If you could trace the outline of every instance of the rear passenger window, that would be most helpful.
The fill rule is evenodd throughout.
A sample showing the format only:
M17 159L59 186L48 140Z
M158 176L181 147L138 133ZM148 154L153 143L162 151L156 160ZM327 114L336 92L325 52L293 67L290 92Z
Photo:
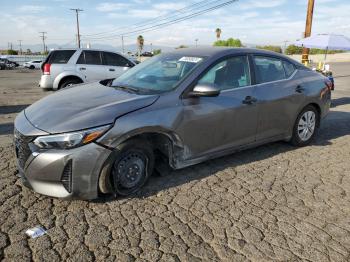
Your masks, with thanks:
M125 67L129 66L129 61L123 57L117 54L109 52L103 52L104 56L104 65L115 66Z
M77 64L81 64L96 65L102 65L101 56L99 51L83 51L80 56L77 62Z
M288 78L292 76L295 71L295 67L292 63L285 61L283 61L283 65L285 70L286 76Z
M49 62L51 64L66 64L72 56L76 51L74 50L60 50L62 51L56 50L58 51L52 51L51 55L50 53Z
M258 84L263 83L275 81L282 80L286 78L284 69L283 64L281 60L276 58L260 56L254 56L256 80Z

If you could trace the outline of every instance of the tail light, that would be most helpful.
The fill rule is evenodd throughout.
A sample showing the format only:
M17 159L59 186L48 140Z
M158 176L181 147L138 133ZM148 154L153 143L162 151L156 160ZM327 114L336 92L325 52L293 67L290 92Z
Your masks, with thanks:
M50 75L50 72L51 64L45 63L47 64L44 64L43 70L43 74L46 75Z

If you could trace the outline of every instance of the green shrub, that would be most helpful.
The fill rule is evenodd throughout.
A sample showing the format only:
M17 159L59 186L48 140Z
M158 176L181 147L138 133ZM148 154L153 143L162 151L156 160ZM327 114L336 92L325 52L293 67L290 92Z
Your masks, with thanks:
M260 49L267 50L279 53L282 53L282 48L279 46L267 45L265 46L257 46L256 48Z
M153 55L157 55L161 53L161 49L157 49L153 50Z
M7 49L7 54L10 55L18 55L18 51L10 49L8 51Z
M243 46L240 40L241 39L228 38L230 39L224 40L219 40L213 43L215 44L212 45L216 46L220 46L233 47L241 47Z

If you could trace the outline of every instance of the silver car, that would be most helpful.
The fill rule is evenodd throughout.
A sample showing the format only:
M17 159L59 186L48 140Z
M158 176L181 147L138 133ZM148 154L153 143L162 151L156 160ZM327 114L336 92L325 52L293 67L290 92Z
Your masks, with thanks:
M331 98L331 84L327 78L282 55L266 51L251 49L214 48L198 48L181 50L156 56L133 68L115 80L108 80L67 89L48 96L30 106L18 115L15 122L15 141L19 170L25 184L39 193L55 197L93 199L104 193L123 195L133 194L141 188L156 168L159 173L182 168L247 148L279 140L288 141L297 146L307 146L314 137L321 121L329 111Z
M136 65L135 63L126 57L118 53L108 51L89 49L58 49L50 52L46 59L41 65L42 73L39 86L44 89L51 89L55 90L81 83L86 83L110 78L110 79L118 77L130 68Z

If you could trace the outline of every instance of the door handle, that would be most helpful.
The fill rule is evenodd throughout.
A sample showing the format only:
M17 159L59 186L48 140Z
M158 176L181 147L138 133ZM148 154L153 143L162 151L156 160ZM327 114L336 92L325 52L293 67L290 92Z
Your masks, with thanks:
M80 71L86 70L86 68L82 67L78 69L82 70Z
M300 85L298 85L295 90L297 93L303 93L303 92L305 89Z
M250 105L256 103L257 101L257 99L251 96L246 96L246 98L241 102L244 104Z
M109 71L115 71L115 69L111 68L110 67Z

